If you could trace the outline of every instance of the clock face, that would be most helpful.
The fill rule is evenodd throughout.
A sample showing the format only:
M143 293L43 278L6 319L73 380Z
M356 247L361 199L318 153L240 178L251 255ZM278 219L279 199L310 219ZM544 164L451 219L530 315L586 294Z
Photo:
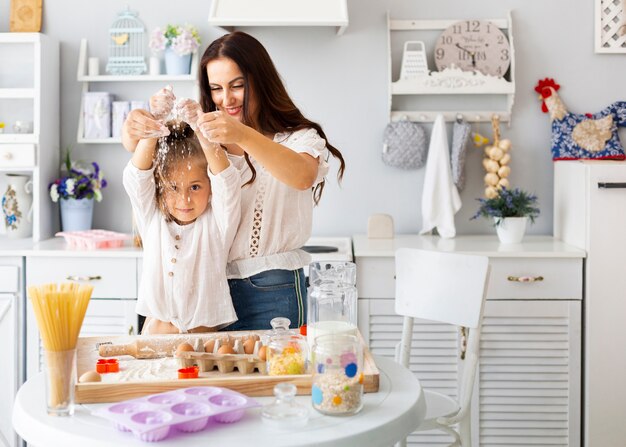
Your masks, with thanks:
M467 20L455 23L443 31L437 42L434 55L436 67L440 71L453 65L464 71L478 71L489 75L503 77L510 66L510 46L506 35L492 22L481 20Z

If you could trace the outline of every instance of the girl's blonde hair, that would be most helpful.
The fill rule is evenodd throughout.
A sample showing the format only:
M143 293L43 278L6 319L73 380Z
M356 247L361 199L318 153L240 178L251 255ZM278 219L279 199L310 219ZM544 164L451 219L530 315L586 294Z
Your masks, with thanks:
M157 205L165 217L168 223L173 220L165 202L165 194L168 182L174 172L178 172L182 169L187 170L187 166L192 163L200 167L206 172L208 165L206 158L198 140L192 128L186 122L170 121L165 124L171 133L167 136L159 138L155 159L154 178L156 189L156 199Z

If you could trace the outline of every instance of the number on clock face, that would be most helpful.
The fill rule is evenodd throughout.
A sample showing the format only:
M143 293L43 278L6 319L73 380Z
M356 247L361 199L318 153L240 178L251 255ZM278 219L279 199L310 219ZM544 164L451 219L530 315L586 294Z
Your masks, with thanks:
M495 76L504 76L510 65L510 46L506 35L492 22L481 20L468 20L455 23L443 31L436 44L434 56L436 66L439 71L454 66L465 71L476 71Z

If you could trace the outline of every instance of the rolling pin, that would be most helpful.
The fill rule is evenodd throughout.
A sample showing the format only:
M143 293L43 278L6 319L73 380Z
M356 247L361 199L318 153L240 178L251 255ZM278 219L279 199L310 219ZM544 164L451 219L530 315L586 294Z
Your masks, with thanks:
M139 359L151 359L172 356L180 343L187 342L193 345L193 341L188 337L170 337L158 339L156 338L141 338L141 337L128 344L101 344L98 348L99 355L102 357L111 357L116 356L129 355Z

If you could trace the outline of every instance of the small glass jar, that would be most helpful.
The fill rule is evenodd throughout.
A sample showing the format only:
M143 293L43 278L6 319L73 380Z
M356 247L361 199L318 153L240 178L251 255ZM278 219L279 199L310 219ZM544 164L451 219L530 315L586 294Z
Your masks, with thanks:
M304 336L288 333L275 335L270 338L267 348L267 365L268 375L298 375L307 373L308 347Z
M319 412L329 415L348 415L358 413L363 407L363 348L358 338L354 335L336 334L318 336L312 349L312 367L313 371L312 396L312 405Z
M275 385L273 390L275 398L274 402L264 407L262 411L263 422L277 429L287 429L300 428L306 425L309 417L309 409L306 407L297 403L295 399L297 389L294 384L282 382Z

